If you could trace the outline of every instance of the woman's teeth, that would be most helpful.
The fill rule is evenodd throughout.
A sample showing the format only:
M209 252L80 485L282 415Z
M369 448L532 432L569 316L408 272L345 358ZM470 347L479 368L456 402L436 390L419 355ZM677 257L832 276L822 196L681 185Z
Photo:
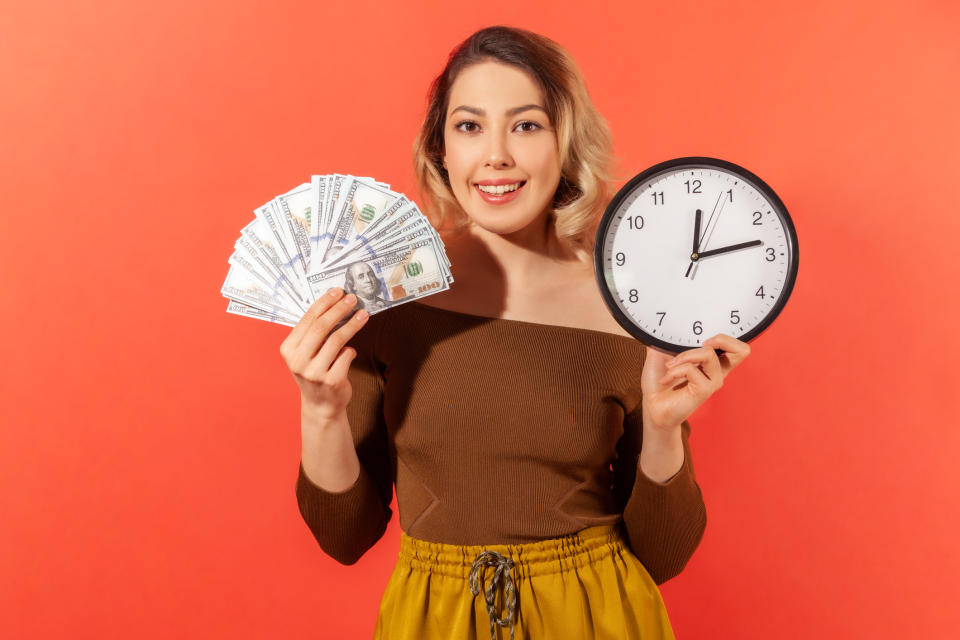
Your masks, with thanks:
M514 191L524 184L522 182L509 185L488 186L486 185L477 185L478 189L486 193L496 195L501 195L507 192Z

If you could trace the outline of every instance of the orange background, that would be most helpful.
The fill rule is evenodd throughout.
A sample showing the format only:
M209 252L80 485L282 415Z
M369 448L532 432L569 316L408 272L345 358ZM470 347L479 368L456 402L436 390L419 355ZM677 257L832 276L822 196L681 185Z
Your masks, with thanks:
M298 514L294 491L300 444L298 392L278 353L286 328L226 314L220 290L234 241L256 207L317 173L346 172L380 178L416 199L409 153L430 83L455 45L479 27L500 23L533 29L566 45L581 65L592 96L613 130L624 179L659 161L691 154L731 160L755 172L779 193L793 216L800 240L800 278L779 320L753 343L753 355L692 418L695 464L709 513L706 535L683 574L661 587L679 638L946 638L958 629L958 451L957 244L960 239L960 9L952 1L844 2L604 3L492 1L474 5L426 0L390 6L364 0L337 3L151 0L86 3L4 1L0 10L0 224L2 368L0 414L0 638L368 638L400 541L396 515L381 542L351 568L325 557Z

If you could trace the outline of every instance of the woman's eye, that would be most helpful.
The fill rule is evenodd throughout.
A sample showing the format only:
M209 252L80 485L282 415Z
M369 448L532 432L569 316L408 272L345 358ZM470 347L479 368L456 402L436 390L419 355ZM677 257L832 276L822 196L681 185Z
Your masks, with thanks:
M469 133L474 131L478 126L475 122L471 121L461 121L455 125L455 129L465 132Z
M538 123L530 121L523 121L516 126L523 132L532 132L542 127Z

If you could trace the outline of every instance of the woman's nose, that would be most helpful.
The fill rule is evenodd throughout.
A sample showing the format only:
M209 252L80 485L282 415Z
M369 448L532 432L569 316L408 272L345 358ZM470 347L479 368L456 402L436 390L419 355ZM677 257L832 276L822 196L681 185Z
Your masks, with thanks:
M491 135L487 137L487 142L488 146L486 156L486 165L497 168L511 166L513 162L505 134Z

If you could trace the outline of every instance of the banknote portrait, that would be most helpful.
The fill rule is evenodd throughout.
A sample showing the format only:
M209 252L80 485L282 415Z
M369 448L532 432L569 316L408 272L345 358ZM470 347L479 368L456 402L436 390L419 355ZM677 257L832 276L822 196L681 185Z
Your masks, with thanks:
M371 313L379 311L388 307L390 303L383 296L383 287L373 268L367 262L359 261L349 265L345 273L344 292L353 293L357 296L359 306Z

